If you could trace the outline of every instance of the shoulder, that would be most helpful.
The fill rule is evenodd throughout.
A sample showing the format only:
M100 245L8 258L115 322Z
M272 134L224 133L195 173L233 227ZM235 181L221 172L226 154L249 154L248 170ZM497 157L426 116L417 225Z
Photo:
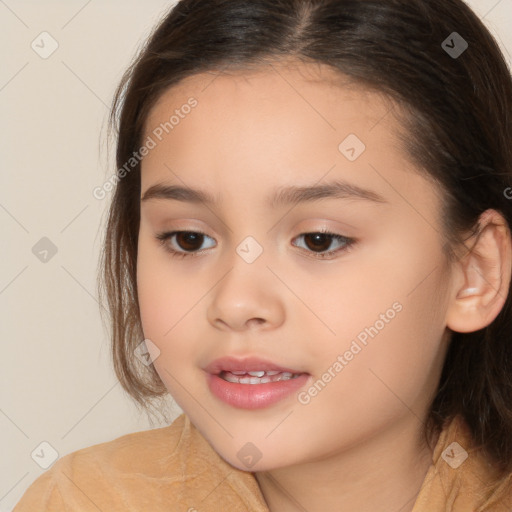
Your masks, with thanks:
M131 433L109 441L78 450L63 457L52 467L53 473L71 470L76 476L95 468L107 468L111 472L121 475L127 473L137 472L156 477L167 471L169 458L183 445L191 442L190 436L191 426L187 417L182 414L172 424L165 427Z
M220 457L191 423L186 415L182 414L170 426L125 435L116 439L79 450L62 457L31 485L12 512L83 512L105 510L110 512L132 510L150 510L154 512L172 510L174 505L185 511L199 508L199 503L209 491L220 485L219 491L211 498L230 504L233 511L246 510L249 503L259 501L257 484L252 474L236 470ZM222 510L215 507L208 510Z
M173 455L179 452L180 445L189 443L190 424L186 416L181 415L169 426L146 431L131 433L109 441L78 450L62 457L48 470L33 482L15 508L14 512L36 511L93 510L121 510L120 503L138 498L129 494L148 488L148 483L154 483L175 470L172 463Z
M109 506L111 510L117 510L119 505L117 501L121 494L126 494L126 488L133 484L133 488L140 488L140 482L136 481L137 477L147 479L157 479L171 470L169 460L179 448L181 443L186 442L190 427L189 419L182 415L169 426L125 435L108 442L98 444L78 450L62 457L49 469L32 483L14 509L14 512L39 511L97 510L103 506Z
M490 512L512 512L512 472L501 476L487 456L475 444L469 427L462 417L458 415L446 430L446 436L444 442L445 447L440 446L439 450L445 471L449 470L452 477L459 472L458 477L463 492L474 500L474 507ZM453 467L446 463L454 453L456 457L459 452L462 456L461 464Z
M512 473L499 478L493 465L475 445L469 427L461 416L456 416L447 423L441 433L434 449L432 463L419 494L414 512L421 512L425 510L444 510L444 506L449 502L451 511L477 510L483 512L510 512L512 508Z

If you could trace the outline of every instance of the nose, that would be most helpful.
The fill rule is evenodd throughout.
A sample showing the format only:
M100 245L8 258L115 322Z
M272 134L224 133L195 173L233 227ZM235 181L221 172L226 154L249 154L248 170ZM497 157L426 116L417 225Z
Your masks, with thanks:
M279 281L267 267L262 258L249 264L237 256L233 260L230 269L221 279L209 295L210 301L207 312L208 320L215 328L227 331L242 331L250 329L266 330L275 329L283 323L285 315L285 309L282 295L283 291L279 285Z

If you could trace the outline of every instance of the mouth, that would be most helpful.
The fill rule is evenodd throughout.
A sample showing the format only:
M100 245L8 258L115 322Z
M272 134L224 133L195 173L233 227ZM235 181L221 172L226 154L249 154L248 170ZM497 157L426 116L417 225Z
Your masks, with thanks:
M275 370L267 371L263 370L253 371L248 372L244 371L221 371L218 375L219 377L227 382L252 385L256 385L289 380L299 377L301 373L282 372Z
M268 407L286 398L307 384L311 374L295 369L289 368L258 358L248 358L242 359L231 357L226 357L214 361L204 369L207 374L207 382L212 394L225 403L237 408L246 409L258 409Z

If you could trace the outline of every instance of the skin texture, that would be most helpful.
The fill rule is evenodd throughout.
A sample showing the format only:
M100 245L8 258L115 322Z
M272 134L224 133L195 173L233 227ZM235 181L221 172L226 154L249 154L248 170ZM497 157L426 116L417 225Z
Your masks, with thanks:
M411 511L432 457L421 430L437 385L450 336L447 328L473 330L489 325L503 305L510 280L510 238L501 217L493 210L486 214L480 252L450 266L443 253L440 231L441 191L419 173L400 146L396 134L400 126L386 97L350 84L327 68L314 65L273 64L250 72L196 75L165 92L151 111L146 124L146 137L192 96L199 104L166 134L142 161L141 195L157 182L204 189L219 199L213 206L163 199L142 200L138 253L138 292L144 334L161 350L154 364L168 390L217 452L237 469L249 470L236 454L248 441L257 447L262 456L252 468L271 511L309 510ZM375 324L395 303L401 307L333 379L305 405L294 394L267 409L243 410L227 405L210 393L203 367L221 356L258 356L311 375L304 392L342 356L361 332ZM379 193L386 202L332 198L271 208L266 201L277 187L323 184L337 178ZM350 249L321 260L301 234L317 232L324 228L357 241ZM177 259L165 249L187 250L170 239L162 246L156 235L175 230L201 231L208 235L194 246L204 253ZM237 246L249 235L264 249L261 255L250 265L236 253ZM349 134L356 134L367 149L352 162L338 148ZM333 239L326 242L327 250L336 250L344 245Z

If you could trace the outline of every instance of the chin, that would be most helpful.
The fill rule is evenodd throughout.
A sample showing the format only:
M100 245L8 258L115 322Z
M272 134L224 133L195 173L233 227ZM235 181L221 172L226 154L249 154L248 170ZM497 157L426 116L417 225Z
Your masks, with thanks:
M260 450L253 444L249 442L242 445L235 443L218 447L210 443L213 448L224 461L237 469L248 472L256 472L273 470L288 466L297 462L297 460L291 460L285 454L290 452L285 449L283 453L270 446L265 447ZM270 453L270 457L265 457L266 450Z

